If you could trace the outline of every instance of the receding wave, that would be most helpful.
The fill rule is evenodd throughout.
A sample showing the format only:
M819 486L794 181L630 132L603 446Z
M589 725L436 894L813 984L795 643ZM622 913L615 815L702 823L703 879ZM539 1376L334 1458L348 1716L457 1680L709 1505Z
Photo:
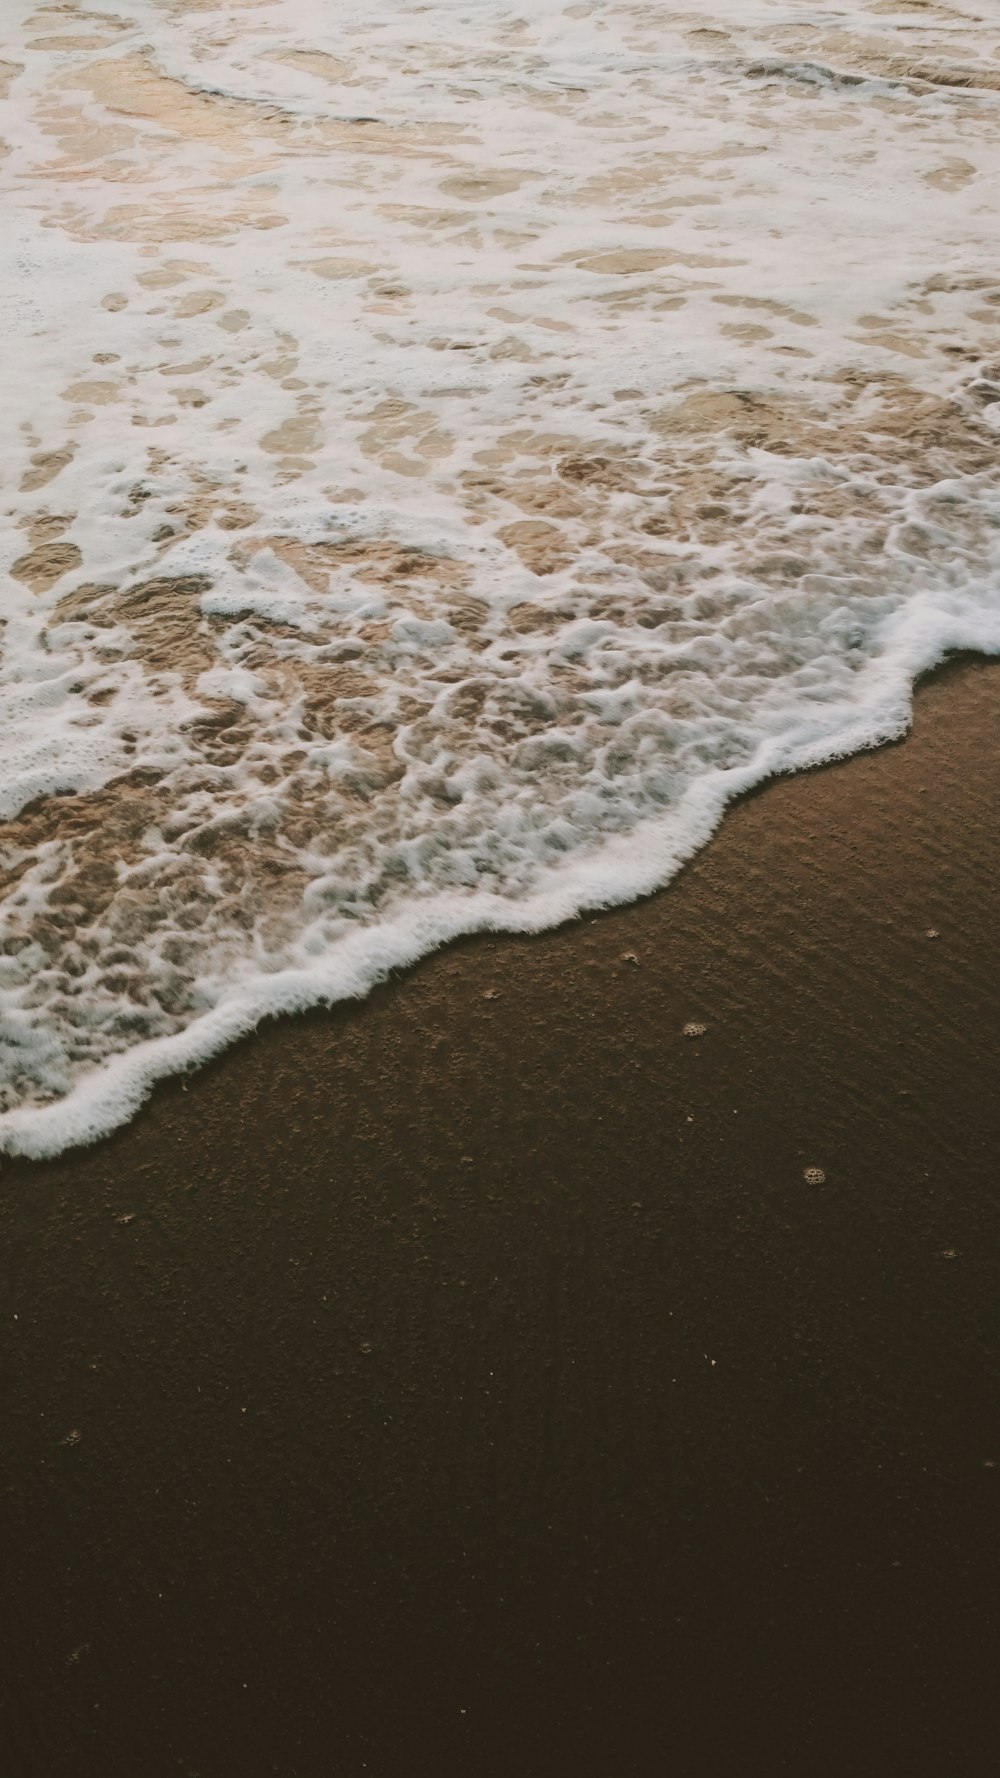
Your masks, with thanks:
M18 345L1 420L9 490L0 722L0 1147L40 1155L101 1135L132 1114L157 1077L200 1061L265 1016L351 995L460 932L535 929L661 885L709 835L731 797L772 774L876 743L906 728L913 676L956 646L1000 650L1000 270L995 257L1000 59L969 7L843 8L827 26L753 0L717 0L697 15L646 4L433 7L372 0L318 18L292 0L191 7L179 0L125 0L100 14L21 6L2 75L9 95L2 177L8 226L0 310Z

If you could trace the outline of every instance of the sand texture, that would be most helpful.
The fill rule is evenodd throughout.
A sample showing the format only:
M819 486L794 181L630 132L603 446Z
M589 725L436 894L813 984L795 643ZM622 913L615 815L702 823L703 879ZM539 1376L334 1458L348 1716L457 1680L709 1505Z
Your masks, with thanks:
M998 670L963 659L918 692L916 732L900 745L777 783L733 809L715 840L669 889L640 905L534 939L472 940L438 954L361 1005L270 1027L188 1082L167 1082L132 1127L98 1147L49 1164L3 1163L4 1579L2 1619L6 1770L18 1778L361 1778L606 1778L653 1774L983 1774L994 1769L997 1724L998 1248Z

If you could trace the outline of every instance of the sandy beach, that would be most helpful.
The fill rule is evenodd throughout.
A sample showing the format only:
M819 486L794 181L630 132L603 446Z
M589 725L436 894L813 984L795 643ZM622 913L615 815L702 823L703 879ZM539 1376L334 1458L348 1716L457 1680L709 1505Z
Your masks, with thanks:
M0 67L0 470L0 1499L0 1778L993 1778L1000 1739L1000 1191L999 818L1000 40L975 0L844 0L815 12L769 0L714 0L706 7L556 0L230 0L6 0Z
M637 906L532 939L472 940L438 953L361 1004L271 1026L200 1074L164 1085L131 1128L54 1163L3 1162L4 1758L15 1778L446 1777L616 1778L626 1774L986 1774L996 1751L999 1193L997 1188L999 669L963 657L920 687L913 735L901 744L769 786L731 810L717 836L670 888Z

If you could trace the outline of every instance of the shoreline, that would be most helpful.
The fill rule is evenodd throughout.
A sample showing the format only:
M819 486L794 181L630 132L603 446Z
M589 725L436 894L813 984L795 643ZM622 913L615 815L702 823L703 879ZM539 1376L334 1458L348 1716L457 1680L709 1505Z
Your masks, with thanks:
M714 837L661 892L540 935L459 939L359 1001L267 1024L188 1078L163 1081L132 1123L97 1145L45 1162L3 1159L4 1348L15 1386L4 1466L10 1549L3 1706L18 1778L192 1772L208 1775L598 1774L885 1771L985 1773L995 1744L1000 1420L997 1382L1000 881L996 869L1000 664L964 655L917 683L914 731L901 742L767 783L731 805Z
M574 927L664 893L716 835L732 808L783 778L799 776L903 740L911 730L916 689L954 662L995 659L994 651L984 644L981 650L956 648L910 677L893 662L881 701L840 732L789 748L775 740L768 764L749 765L731 773L736 784L691 785L694 795L661 821L649 820L628 833L607 835L595 851L540 879L544 885L519 900L482 891L471 898L436 896L404 904L391 919L362 927L314 960L314 967L289 967L253 979L238 997L223 999L200 1017L168 1034L113 1053L49 1104L24 1103L0 1114L0 1156L37 1161L55 1160L104 1141L129 1125L164 1081L191 1076L254 1036L262 1026L365 1003L376 989L396 981L445 948L484 939L530 939Z

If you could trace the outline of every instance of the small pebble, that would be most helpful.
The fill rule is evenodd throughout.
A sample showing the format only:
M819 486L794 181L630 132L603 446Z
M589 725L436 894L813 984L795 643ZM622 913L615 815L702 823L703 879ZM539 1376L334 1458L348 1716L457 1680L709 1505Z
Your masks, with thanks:
M803 1177L805 1182L810 1185L817 1186L823 1185L826 1181L826 1175L823 1169L816 1167L809 1167L804 1170Z
M940 930L933 928L926 930L925 937L928 939L936 939L940 937Z
M697 1022L687 1022L683 1028L683 1035L689 1038L694 1039L700 1038L706 1034L708 1028L705 1024Z
M637 956L634 952L626 952L621 954L620 961L638 966L639 960Z
M493 1001L497 1000L501 997L499 989L488 989L483 994L483 999L487 1001Z

